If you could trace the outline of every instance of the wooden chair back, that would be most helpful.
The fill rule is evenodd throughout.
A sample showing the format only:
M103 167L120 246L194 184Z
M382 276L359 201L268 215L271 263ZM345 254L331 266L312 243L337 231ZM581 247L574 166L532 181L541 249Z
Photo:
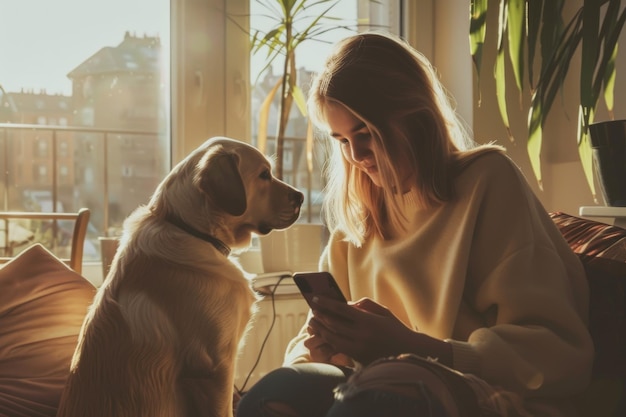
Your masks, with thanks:
M11 242L10 233L11 227L20 227L17 223L11 221L30 220L53 221L53 237L56 238L59 220L69 220L74 221L73 230L70 247L69 258L59 258L71 268L78 273L82 273L82 266L84 245L90 214L89 208L82 208L77 212L70 213L34 212L0 212L0 252L3 248L5 253L0 253L0 264L8 262L15 256ZM32 237L34 240L34 233Z

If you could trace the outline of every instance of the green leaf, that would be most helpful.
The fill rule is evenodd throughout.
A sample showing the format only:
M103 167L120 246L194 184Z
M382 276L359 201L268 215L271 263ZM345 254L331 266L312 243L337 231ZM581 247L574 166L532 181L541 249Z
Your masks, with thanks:
M513 141L513 137L510 128L506 99L506 83L505 60L505 43L504 41L507 27L506 6L506 0L501 0L499 8L498 41L498 46L495 64L494 65L494 77L496 81L496 96L499 112L503 123L507 130L509 140Z
M488 0L471 0L470 5L470 34L469 38L470 44L470 52L478 75L480 75L482 58L482 52L484 44L486 31L486 24L488 5Z
M302 115L306 117L307 116L307 112L306 99L304 94L302 90L299 86L295 85L293 89L292 93L294 100L295 103L299 110Z
M267 139L267 129L271 106L273 100L279 87L282 83L282 79L279 79L278 81L268 94L260 107L259 114L259 121L257 141L257 146L260 151L264 153L266 145Z
M543 119L547 118L556 95L562 88L563 82L569 70L572 57L576 50L582 36L580 29L582 22L582 17L580 12L574 16L560 36L555 44L556 48L548 57L547 62L544 62L542 72L536 86L536 92L533 96L532 103L541 103L542 112L544 113Z
M540 37L541 47L541 64L540 79L544 77L553 55L558 48L558 41L562 38L564 30L561 15L564 0L543 1L541 31Z
M614 94L616 71L615 62L618 50L618 39L626 21L626 8L622 12L618 19L617 16L617 10L620 6L620 0L611 0L610 4L606 11L604 20L601 31L601 37L603 44L602 56L598 65L597 73L593 88L597 98L599 97L602 90L602 85L604 85L604 99L611 118L613 118Z
M496 96L498 105L498 109L503 123L507 130L509 140L513 141L513 136L511 132L506 101L506 87L505 64L505 57L504 50L500 49L496 57L496 62L494 68L494 74L496 82Z
M539 187L543 191L541 160L542 138L543 110L540 102L536 102L530 109L529 114L529 135L527 145L527 152L533 171Z
M541 26L542 0L526 0L527 8L527 35L528 57L528 71L529 83L532 89L534 85L534 60L536 52L536 47L539 36Z
M520 93L523 89L524 55L525 23L526 12L524 0L509 0L508 5L508 12L507 16L508 22L508 47L510 60L513 70L517 87Z
M599 51L599 31L600 7L597 0L584 0L582 16L582 49L581 64L580 87L580 102L585 130L589 123L589 112L584 110L595 107L598 98L594 96L592 87L595 69L598 61Z
M578 141L579 143L578 149L579 155L585 176L593 197L595 201L597 201L597 197L595 188L593 166L593 161L592 150L589 131L585 126L583 110L580 106L579 111ZM588 116L589 123L592 123L594 119L594 115L592 111Z

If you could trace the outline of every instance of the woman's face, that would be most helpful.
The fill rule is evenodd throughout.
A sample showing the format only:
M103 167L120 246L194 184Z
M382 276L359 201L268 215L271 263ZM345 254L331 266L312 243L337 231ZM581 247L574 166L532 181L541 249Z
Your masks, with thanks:
M375 157L374 142L371 133L363 121L358 118L344 106L338 103L328 103L325 115L327 123L330 129L330 135L338 141L344 158L352 165L366 173L376 186L381 187L381 179Z

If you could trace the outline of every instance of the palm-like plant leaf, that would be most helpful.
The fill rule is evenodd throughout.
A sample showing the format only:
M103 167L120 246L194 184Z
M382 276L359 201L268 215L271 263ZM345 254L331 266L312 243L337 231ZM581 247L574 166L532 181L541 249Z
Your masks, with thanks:
M488 0L472 0L470 4L470 50L474 65L480 74L482 57L482 52L485 40L486 32L486 20L488 5Z
M508 21L507 16L507 9L506 4L503 0L500 5L499 10L499 16L498 45L496 60L494 67L494 76L496 80L496 95L498 107L502 121L507 130L509 139L514 140L510 128L506 98L506 83L505 60L505 44L506 30Z
M507 8L508 44L509 55L518 89L521 92L523 88L524 57L525 28L526 16L526 7L525 0L509 0Z
M587 126L592 123L599 98L603 97L612 118L615 77L615 61L617 50L617 41L626 21L626 10L621 10L621 0L584 0L583 5L564 27L562 18L565 0L499 0L498 37L498 47L494 66L497 100L502 120L511 137L506 101L506 74L504 62L504 49L508 47L508 54L518 91L523 92L523 72L527 69L530 86L531 98L528 120L528 138L527 149L534 173L540 186L542 182L541 169L542 129L554 101L562 87L575 53L582 43L580 89L579 124L577 138L581 160L590 189L595 197L590 147ZM470 49L476 68L480 74L484 37L478 36L486 31L486 16L476 13L488 10L483 0L471 1L470 27ZM538 77L534 74L535 59L538 52L541 58L541 69ZM525 37L528 50L528 62L524 62L523 41ZM536 47L538 40L541 45L539 53ZM508 36L508 45L502 41Z

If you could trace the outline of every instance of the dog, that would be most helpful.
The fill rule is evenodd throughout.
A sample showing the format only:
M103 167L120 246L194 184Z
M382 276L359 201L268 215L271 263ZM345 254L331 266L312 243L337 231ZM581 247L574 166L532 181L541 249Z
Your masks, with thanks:
M294 188L272 176L270 161L253 146L226 137L216 137L208 140L173 168L158 186L147 204L138 208L125 219L120 245L107 276L96 294L82 327L56 417L154 417L211 416L233 416L234 367L239 346L253 313L256 298L243 271L228 258L230 248L245 248L250 245L252 234L267 235L271 230L287 228L297 220L304 195Z

